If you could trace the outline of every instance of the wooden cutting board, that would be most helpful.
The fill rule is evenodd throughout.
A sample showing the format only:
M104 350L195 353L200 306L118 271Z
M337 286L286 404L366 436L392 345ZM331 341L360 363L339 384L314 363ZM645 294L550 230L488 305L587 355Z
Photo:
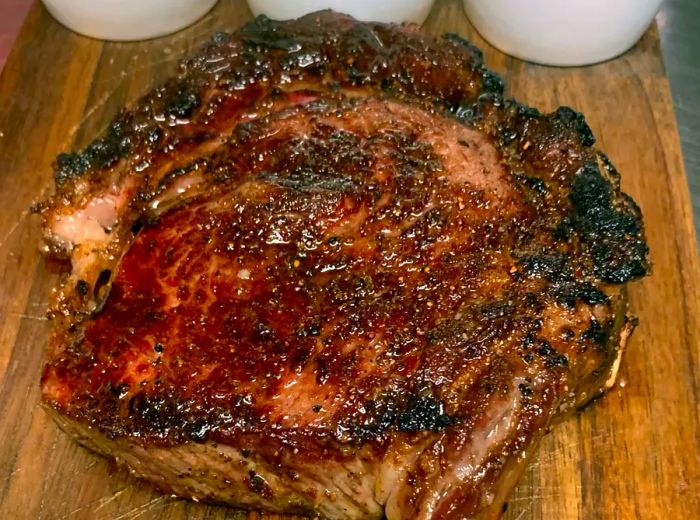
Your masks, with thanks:
M548 112L563 103L584 112L601 145L623 174L623 187L643 208L654 267L654 275L631 286L631 305L641 322L628 347L618 386L582 413L558 426L547 438L510 501L506 517L511 520L550 519L700 519L700 273L688 193L671 99L655 29L650 30L632 52L608 63L586 68L556 69L531 65L509 58L489 47L470 26L458 0L439 0L425 26L429 32L456 31L484 48L487 64L505 77L510 95ZM0 519L245 519L246 513L227 508L203 505L165 496L111 468L106 461L77 446L55 426L40 407L38 383L48 325L44 317L45 302L59 270L38 255L39 225L28 209L51 188L51 162L58 152L86 145L120 108L175 72L177 60L200 46L216 30L233 30L252 16L242 0L224 1L198 24L171 37L140 43L104 43L72 34L50 18L40 4L33 7L0 80ZM281 518L250 513L248 518Z

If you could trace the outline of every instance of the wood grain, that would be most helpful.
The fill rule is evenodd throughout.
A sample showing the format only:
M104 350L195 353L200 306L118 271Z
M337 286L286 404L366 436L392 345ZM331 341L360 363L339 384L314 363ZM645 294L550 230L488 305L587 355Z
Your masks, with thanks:
M623 188L635 197L644 212L654 265L654 275L631 287L631 305L641 322L628 347L618 387L580 414L557 427L547 438L510 501L506 519L613 519L700 518L700 274L690 203L670 94L655 30L650 30L637 47L622 57L602 65L572 69L545 68L517 61L490 48L470 26L457 0L438 1L425 27L432 32L459 31L485 50L487 64L505 77L510 95L546 111L564 103L584 112L602 147L623 173ZM0 387L0 519L281 519L167 497L113 469L106 461L77 446L55 427L38 405L38 382L48 325L44 317L46 299L59 267L47 264L37 252L39 228L27 209L51 187L51 161L58 152L86 144L119 109L174 72L176 60L200 45L217 29L233 29L251 16L243 1L222 1L210 15L189 29L167 38L132 44L105 43L76 36L55 23L39 4L34 6L0 79Z

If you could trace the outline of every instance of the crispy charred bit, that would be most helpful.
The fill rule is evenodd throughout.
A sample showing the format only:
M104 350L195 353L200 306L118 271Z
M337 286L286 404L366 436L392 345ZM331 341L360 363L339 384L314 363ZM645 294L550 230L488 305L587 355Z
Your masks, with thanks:
M93 142L82 153L61 154L56 158L54 178L58 187L72 179L81 175L91 169L99 170L112 165L120 158L128 154L131 147L130 139L123 123L119 119L109 126L103 137Z
M405 410L399 415L397 424L399 431L410 432L434 431L437 432L442 431L453 423L454 419L445 413L443 403L429 396L421 396L411 398Z
M587 164L578 171L569 196L573 206L572 224L581 234L589 246L595 272L603 280L616 283L623 283L646 274L648 249L641 234L641 225L638 208L630 198L623 198L620 202L616 202L610 182L604 178L597 165ZM604 163L610 174L615 175L609 162L605 158Z
M46 253L70 256L73 271L55 292L53 327L42 381L43 401L60 424L90 448L123 461L136 473L177 494L247 507L339 518L489 518L497 516L522 466L549 425L612 384L632 321L627 319L623 284L646 274L649 268L639 208L620 190L618 173L598 150L583 116L566 107L547 115L502 97L502 81L483 67L481 52L456 34L434 39L412 27L365 23L323 11L288 23L260 17L231 34L220 33L197 55L183 63L179 75L120 114L104 136L78 154L60 156L55 166L57 194L36 209L44 216Z

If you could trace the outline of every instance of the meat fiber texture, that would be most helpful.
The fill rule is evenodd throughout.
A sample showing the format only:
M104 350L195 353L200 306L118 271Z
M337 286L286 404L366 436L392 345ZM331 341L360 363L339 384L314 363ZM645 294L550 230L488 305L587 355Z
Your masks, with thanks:
M415 27L362 23L342 15L323 11L286 23L260 17L230 34L218 33L200 53L182 64L178 75L117 116L102 136L80 153L59 155L55 165L55 194L36 209L44 218L45 253L70 260L71 270L55 290L51 307L53 322L42 380L43 403L60 425L86 446L113 458L166 492L243 507L344 519L496 518L530 455L550 424L612 385L633 320L628 318L623 284L648 273L647 253L639 209L619 188L619 175L601 152L582 116L567 107L546 115L503 97L501 80L483 67L480 51L455 34L432 38Z

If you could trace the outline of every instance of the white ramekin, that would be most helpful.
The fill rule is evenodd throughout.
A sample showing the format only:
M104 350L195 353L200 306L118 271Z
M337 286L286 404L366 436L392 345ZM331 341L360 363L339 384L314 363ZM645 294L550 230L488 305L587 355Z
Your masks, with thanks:
M329 9L348 14L361 20L384 22L406 22L423 23L427 17L433 4L433 0L293 0L248 0L248 4L255 15L264 14L273 19L285 19L296 18L318 10Z
M470 20L485 39L505 53L530 61L549 65L572 66L596 63L618 56L633 46L649 26L660 7L662 0L464 0L465 9Z
M43 0L46 7L56 19L71 30L94 38L119 41L148 39L174 32L193 23L209 11L218 0Z

